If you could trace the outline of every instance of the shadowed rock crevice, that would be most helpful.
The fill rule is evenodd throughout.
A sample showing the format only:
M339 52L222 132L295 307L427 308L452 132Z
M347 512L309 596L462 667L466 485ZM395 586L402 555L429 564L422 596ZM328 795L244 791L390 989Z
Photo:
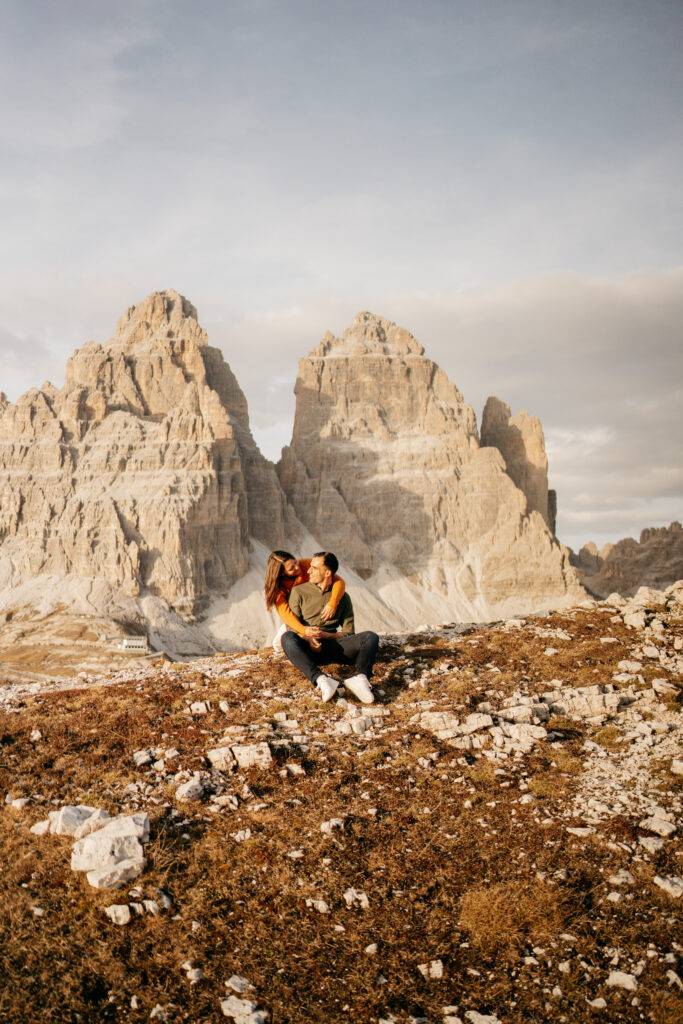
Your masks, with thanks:
M523 410L512 418L510 407L499 398L489 397L483 411L481 430L481 444L485 447L496 447L502 453L507 473L516 485L526 495L528 512L538 511L554 534L556 513L556 495L550 500L548 488L548 464L543 433L540 421Z

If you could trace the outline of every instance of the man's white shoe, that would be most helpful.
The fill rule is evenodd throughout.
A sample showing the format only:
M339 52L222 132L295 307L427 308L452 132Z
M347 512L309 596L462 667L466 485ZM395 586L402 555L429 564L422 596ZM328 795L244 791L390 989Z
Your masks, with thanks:
M334 695L338 686L338 682L330 677L322 674L317 678L316 687L321 694L322 702L328 702Z
M375 698L368 680L364 674L358 674L349 678L344 681L344 686L364 704L370 704L374 703Z

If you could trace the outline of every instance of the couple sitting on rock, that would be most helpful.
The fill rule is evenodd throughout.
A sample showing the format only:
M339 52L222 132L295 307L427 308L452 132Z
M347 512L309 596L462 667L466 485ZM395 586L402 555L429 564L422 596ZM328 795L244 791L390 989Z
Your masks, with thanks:
M369 681L379 642L378 634L368 631L355 634L353 606L342 579L336 575L339 560L330 552L318 552L310 559L296 559L289 552L276 550L269 556L265 580L265 593L267 609L275 608L283 621L280 632L282 649L292 664L303 672L320 693L323 701L329 701L337 690L338 681L323 673L319 666L331 664L353 665L357 673L343 682L346 689L364 703L373 703L374 697Z

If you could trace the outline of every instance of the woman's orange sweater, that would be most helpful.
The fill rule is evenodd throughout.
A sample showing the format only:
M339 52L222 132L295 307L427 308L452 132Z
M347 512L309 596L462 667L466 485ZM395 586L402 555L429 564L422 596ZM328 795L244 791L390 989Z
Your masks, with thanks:
M281 577L280 586L275 602L275 607L282 621L293 631L304 637L306 628L290 609L288 602L289 595L294 586L309 581L308 572L312 561L308 558L299 558L300 573L295 577ZM333 584L327 606L335 611L345 591L345 581L336 574L333 578Z

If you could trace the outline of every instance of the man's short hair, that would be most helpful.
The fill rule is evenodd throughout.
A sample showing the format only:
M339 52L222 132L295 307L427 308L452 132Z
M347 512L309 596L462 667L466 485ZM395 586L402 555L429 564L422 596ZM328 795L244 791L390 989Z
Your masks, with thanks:
M336 573L339 566L338 560L333 553L325 551L315 552L314 557L323 559L325 567L331 571L333 575Z

